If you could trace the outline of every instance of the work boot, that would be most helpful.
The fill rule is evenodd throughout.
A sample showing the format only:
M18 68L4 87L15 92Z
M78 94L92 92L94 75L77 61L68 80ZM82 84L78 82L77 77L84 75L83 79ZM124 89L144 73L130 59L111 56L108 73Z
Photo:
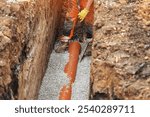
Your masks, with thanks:
M64 42L61 42L55 50L56 53L61 53L65 52L68 48L68 43Z

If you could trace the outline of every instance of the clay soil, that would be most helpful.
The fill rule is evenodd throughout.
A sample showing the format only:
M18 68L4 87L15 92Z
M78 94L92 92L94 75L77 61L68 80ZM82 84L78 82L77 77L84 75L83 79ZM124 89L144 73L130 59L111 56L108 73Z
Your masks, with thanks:
M150 0L144 0L140 1L136 0L95 0L95 21L94 28L95 32L93 45L92 50L91 78L91 99L150 99Z

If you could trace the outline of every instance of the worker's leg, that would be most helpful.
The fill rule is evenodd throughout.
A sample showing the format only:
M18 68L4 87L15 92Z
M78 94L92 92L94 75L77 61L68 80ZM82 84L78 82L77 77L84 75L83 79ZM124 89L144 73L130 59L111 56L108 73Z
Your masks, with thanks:
M63 35L68 36L70 35L70 32L72 28L73 23L72 22L72 21L68 19L69 20L65 20L64 25L63 31Z
M55 52L60 53L65 52L68 48L68 42L63 42L62 43L61 38L64 38L64 36L68 36L69 37L72 26L72 22L68 20L65 20L63 30L62 29L63 34L60 38L59 36L59 42L57 43L59 43L55 49Z
M78 6L77 0L70 0L70 8L68 8L68 12L66 16L67 18L65 19L69 20L69 23L71 23L71 27L69 28L71 28L69 36L70 40L74 35L74 33L77 22L78 16L79 11Z
M89 24L85 24L85 26L86 38L92 38L93 36L93 25Z
M84 29L85 27L86 37L88 38L92 38L93 34L93 29L94 15L94 3L93 3L90 8L89 12L86 17L84 21L84 26L85 24ZM80 4L81 10L85 8L87 4L88 0L80 0Z
M64 23L63 34L59 39L60 40L59 44L60 42L59 46L54 50L58 53L63 52L68 48L68 42L61 42L63 41L70 38L73 38L75 29L74 23L75 25L75 19L77 19L78 14L79 10L78 12L77 1L75 0L68 0L67 11L65 21Z

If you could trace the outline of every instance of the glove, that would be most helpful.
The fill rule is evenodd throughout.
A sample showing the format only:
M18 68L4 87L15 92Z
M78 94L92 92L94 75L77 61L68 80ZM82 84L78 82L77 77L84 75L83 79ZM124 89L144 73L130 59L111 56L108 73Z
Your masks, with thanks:
M78 15L78 17L81 23L83 20L84 20L87 15L89 11L89 10L85 8L85 9L82 10Z

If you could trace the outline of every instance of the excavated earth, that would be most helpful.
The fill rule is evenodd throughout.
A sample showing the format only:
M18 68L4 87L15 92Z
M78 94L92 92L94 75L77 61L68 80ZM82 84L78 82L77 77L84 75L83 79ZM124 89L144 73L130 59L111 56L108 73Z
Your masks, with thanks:
M90 98L93 99L150 99L150 0L95 0L95 10L94 33L94 38L92 48L91 77L91 90ZM0 99L37 99L39 91L48 63L48 58L51 53L57 32L57 28L62 28L61 25L64 18L60 19L62 0L0 0ZM43 97L42 96L46 94L43 92L40 99L50 99L49 94ZM80 93L85 93L85 91L78 92L77 88L74 91L80 96ZM88 99L88 93L85 98L83 95L81 99ZM80 98L73 95L73 99L78 99ZM78 87L81 84L76 83L75 86ZM49 66L50 70L54 66ZM88 73L88 69L87 71L83 76ZM80 82L83 80L81 76ZM53 96L57 97L55 93ZM87 66L83 67L84 68L89 67ZM56 66L56 68L60 66Z
M48 61L49 55L52 49L54 40L55 38L56 30L59 24L58 22L60 18L61 4L61 0L0 0L0 99L37 99L37 97L43 76L44 76Z
M95 19L94 28L95 32L93 45L92 50L91 78L91 99L150 99L150 0L140 0L142 1L136 0L95 0Z

